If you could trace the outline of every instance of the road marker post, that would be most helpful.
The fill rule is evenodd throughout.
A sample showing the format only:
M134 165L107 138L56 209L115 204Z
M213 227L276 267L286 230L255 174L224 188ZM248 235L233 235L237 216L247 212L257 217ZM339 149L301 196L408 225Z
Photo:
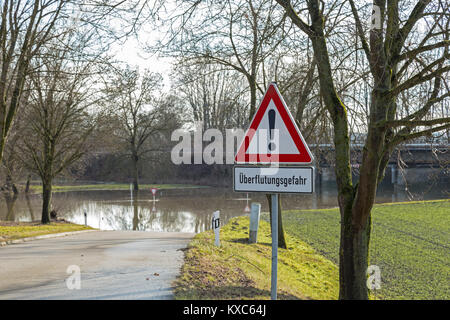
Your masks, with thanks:
M259 203L252 203L251 206L250 220L249 233L249 243L256 243L257 241L257 236L259 224L260 216L261 204Z
M133 184L130 183L130 192L131 202L133 199Z
M218 247L220 247L220 211L216 211L213 213L212 220L212 229L214 230L215 236L215 245Z

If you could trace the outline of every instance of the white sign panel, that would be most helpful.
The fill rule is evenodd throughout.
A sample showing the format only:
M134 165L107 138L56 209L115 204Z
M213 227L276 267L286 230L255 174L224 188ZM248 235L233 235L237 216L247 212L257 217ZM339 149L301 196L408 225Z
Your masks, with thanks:
M314 167L245 167L235 166L233 174L233 187L235 192L256 192L279 193L314 193Z

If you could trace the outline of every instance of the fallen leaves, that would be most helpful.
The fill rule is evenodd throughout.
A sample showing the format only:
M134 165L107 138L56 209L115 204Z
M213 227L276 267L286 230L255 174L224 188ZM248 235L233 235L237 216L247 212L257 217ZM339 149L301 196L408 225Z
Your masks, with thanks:
M155 272L153 275L154 276L159 276L160 274ZM146 280L150 280L149 276L148 278L147 276Z

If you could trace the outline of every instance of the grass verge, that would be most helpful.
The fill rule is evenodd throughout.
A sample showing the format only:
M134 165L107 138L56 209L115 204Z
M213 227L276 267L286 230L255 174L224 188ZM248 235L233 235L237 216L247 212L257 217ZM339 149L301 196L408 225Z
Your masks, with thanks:
M385 299L450 299L450 200L439 200L437 201L419 201L403 203L395 203L375 205L372 212L372 231L370 249L370 264L379 266L381 271L381 290L377 291L375 297L381 297ZM283 222L286 232L308 243L318 252L338 264L340 224L340 217L338 209L287 211L283 213ZM264 219L268 219L268 215L264 215Z
M130 184L91 184L89 185L56 185L52 187L52 191L55 192L84 191L97 190L130 190ZM205 186L192 185L184 184L143 184L139 186L141 190L150 190L150 188L156 188L160 190L165 189L176 189L199 188L205 188ZM38 185L33 185L29 187L33 193L42 193L42 186Z
M230 220L220 231L221 247L214 246L214 234L210 231L198 234L190 243L185 253L185 262L182 268L181 275L175 280L175 299L270 299L271 257L271 248L270 225L265 221L260 222L257 244L248 244L249 217L238 217ZM287 234L289 249L279 249L278 262L278 299L338 299L338 270L335 264L315 252L315 250L304 242Z
M69 232L87 230L92 230L93 228L66 222L64 221L51 222L53 223L43 225L38 222L0 222L0 242L5 241L37 236L49 234Z

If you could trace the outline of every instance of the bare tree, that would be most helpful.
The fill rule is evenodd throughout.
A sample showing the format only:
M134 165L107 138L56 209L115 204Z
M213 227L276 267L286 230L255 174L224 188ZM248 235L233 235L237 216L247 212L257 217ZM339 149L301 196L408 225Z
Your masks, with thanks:
M162 85L162 78L160 74L146 71L141 76L138 70L128 67L123 69L116 69L106 82L106 91L111 109L115 115L117 126L113 132L114 136L121 142L119 148L126 150L126 153L132 162L132 170L134 190L139 190L139 168L140 160L147 154L153 151L159 150L159 146L153 146L148 143L152 137L166 128L168 119L164 117L164 113L158 106L158 101L156 94Z
M281 14L272 0L257 1L251 0L233 1L214 1L210 3L204 3L200 1L180 1L177 13L161 19L164 24L169 23L170 28L165 42L148 50L158 50L165 55L181 57L187 61L191 60L194 64L200 57L203 63L217 64L242 74L247 81L247 86L250 93L250 105L249 116L251 120L256 108L258 93L263 94L268 81L264 77L263 62L284 40L284 30L281 26L285 23L285 16Z
M68 1L48 0L20 1L10 1L6 0L1 3L0 12L1 19L0 24L0 45L1 49L0 66L0 158L1 161L6 141L21 98L25 82L30 72L30 64L32 60L38 53L43 44L44 44L52 38L59 36L54 31L57 21L61 16Z
M321 94L333 124L336 165L335 169L338 191L338 199L341 215L340 276L340 299L368 299L366 276L371 225L371 211L375 198L378 183L382 180L390 156L396 146L405 141L450 128L450 118L431 113L432 106L446 99L449 95L446 81L450 67L448 63L449 11L448 2L427 0L414 2L374 0L373 4L375 21L368 32L362 21L367 7L355 1L341 2L336 1L326 7L319 0L309 0L295 8L290 0L277 0L293 23L309 37L312 43L319 74ZM352 22L355 26L361 46L369 65L372 84L369 117L366 124L367 132L359 178L359 182L354 185L352 181L350 155L349 118L347 108L336 89L337 80L332 72L329 48L334 39L327 36L326 29L333 20L328 19L327 10L337 3L342 16L347 12L346 18L353 17ZM400 113L399 95L423 84L428 84L429 91L423 96L424 101L405 116ZM348 20L341 19L332 27L337 28ZM366 14L366 22L371 13ZM307 15L309 23L304 20ZM369 39L365 36L369 33Z
M53 179L76 161L80 159L87 149L86 142L94 126L93 115L89 112L89 108L92 104L93 90L92 75L95 74L92 61L86 60L81 53L87 46L89 42L79 42L77 37L68 37L62 48L59 42L47 45L39 57L33 61L38 67L38 71L33 73L30 79L30 95L25 109L26 119L29 126L24 129L23 150L22 149L23 161L33 172L39 175L42 181L43 202L41 223L50 223L51 200Z
M203 122L203 130L211 128L215 128L223 131L227 128L239 128L243 126L247 123L248 115L246 108L245 93L246 95L246 79L240 74L235 71L226 69L222 66L203 62L199 59L194 65L191 60L185 61L181 61L176 65L175 72L176 76L174 88L180 95L182 100L186 101L189 108L190 120L196 122Z
M24 173L24 167L20 160L20 156L19 156L22 131L22 127L26 125L23 118L20 114L14 120L15 124L10 131L8 140L5 146L2 162L1 175L5 179L3 184L0 189L2 192L5 199L7 209L6 220L14 220L14 207L19 195L19 191L18 182L22 177Z

